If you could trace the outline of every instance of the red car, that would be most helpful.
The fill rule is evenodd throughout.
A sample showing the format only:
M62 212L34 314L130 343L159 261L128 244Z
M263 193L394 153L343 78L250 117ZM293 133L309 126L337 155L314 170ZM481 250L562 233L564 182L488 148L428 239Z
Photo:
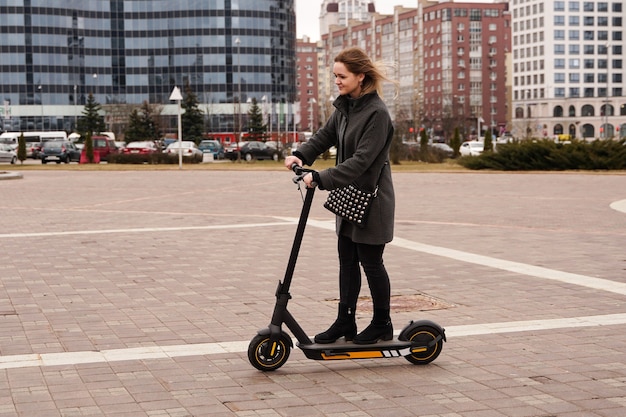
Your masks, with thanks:
M155 153L159 151L155 143L151 141L136 141L134 142L129 142L126 146L122 151L123 154L130 154L147 155Z
M108 161L109 155L114 154L118 154L119 152L114 140L106 136L93 136L92 139L94 152L98 152L100 161Z

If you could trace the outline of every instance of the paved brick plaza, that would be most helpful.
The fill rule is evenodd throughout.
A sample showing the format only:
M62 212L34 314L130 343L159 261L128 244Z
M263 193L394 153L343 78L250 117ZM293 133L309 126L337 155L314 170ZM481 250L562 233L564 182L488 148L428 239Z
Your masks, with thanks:
M392 279L392 294L398 303L391 313L397 331L412 319L428 318L445 326L448 340L439 358L429 366L414 366L404 359L314 362L294 348L287 363L275 373L260 373L247 362L247 345L258 329L267 326L278 280L283 276L302 199L286 172L198 171L104 172L77 172L58 170L23 172L23 179L0 182L0 416L152 416L442 416L542 416L626 416L626 212L626 175L584 174L394 173L397 197L396 240L387 247L385 261ZM327 328L336 313L337 277L335 237L321 191L316 197L292 289L291 311L310 335ZM425 304L406 304L412 299L433 299L434 309L418 311ZM365 306L357 315L360 328L367 324L370 312Z

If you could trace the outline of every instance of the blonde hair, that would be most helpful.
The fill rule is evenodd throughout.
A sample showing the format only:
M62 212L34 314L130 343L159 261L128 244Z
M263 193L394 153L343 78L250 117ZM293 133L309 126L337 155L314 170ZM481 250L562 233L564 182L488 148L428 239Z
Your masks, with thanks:
M348 71L354 74L364 74L364 78L361 85L363 95L376 91L382 98L382 84L384 80L394 84L397 92L398 84L397 82L387 77L381 64L373 62L369 56L360 48L356 47L351 47L343 50L335 57L334 62L338 62L343 63Z

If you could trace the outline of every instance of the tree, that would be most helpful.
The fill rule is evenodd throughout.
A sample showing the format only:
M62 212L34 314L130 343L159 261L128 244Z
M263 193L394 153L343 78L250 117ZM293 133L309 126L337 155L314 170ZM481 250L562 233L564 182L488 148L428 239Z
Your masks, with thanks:
M181 104L181 107L185 110L181 117L182 123L182 133L183 139L198 143L203 139L204 125L204 118L202 110L199 107L199 102L197 97L191 88L189 82L186 82L185 87L185 94Z
M158 119L159 115L155 111L154 106L150 105L147 101L144 101L141 107L133 109L129 115L127 127L125 131L125 140L127 143L135 141L151 140L156 141L162 137Z
M491 129L488 129L485 134L483 152L493 151L493 145Z
M450 146L452 147L454 154L453 152L453 157L455 157L459 156L459 151L461 143L459 128L459 126L455 127L453 136L450 142Z
M92 93L90 93L86 104L83 110L82 115L78 122L78 131L84 138L89 133L96 134L105 131L106 127L103 116L101 115L102 107L95 99Z
M89 163L93 163L94 161L94 150L93 145L92 134L91 132L87 132L85 137L84 148L85 155Z
M420 159L425 162L428 161L428 156L429 152L428 147L428 136L426 130L427 129L422 129L420 135Z
M267 126L264 124L264 120L262 111L257 102L256 98L252 98L251 106L248 111L248 130L249 136L251 140L264 140L266 137Z
M24 135L25 134L21 133L18 139L18 143L17 158L21 161L19 162L23 163L23 161L27 159L26 150L26 145Z

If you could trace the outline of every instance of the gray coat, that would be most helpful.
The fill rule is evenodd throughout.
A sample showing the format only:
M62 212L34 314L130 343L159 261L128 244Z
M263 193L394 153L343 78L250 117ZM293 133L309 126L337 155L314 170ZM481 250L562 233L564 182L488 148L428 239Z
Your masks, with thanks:
M322 187L326 190L331 190L355 183L359 188L372 191L378 186L378 196L374 199L366 226L360 229L337 216L336 225L336 233L352 238L354 242L370 244L382 244L390 242L393 238L395 203L395 198L389 162L389 151L394 130L386 105L375 92L356 99L341 96L334 101L335 110L324 127L314 134L308 142L304 143L298 148L298 152L303 158L304 163L311 165L321 153L333 146L337 147L337 165L319 172Z

